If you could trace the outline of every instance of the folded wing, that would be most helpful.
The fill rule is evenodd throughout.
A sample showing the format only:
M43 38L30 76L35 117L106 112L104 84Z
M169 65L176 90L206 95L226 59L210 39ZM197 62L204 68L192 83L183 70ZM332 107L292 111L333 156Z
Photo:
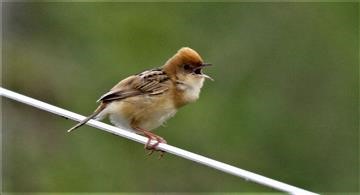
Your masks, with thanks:
M159 69L154 69L143 72L139 74L131 76L121 81L116 85L107 93L100 97L99 101L106 103L112 101L116 101L140 95L158 95L163 93L169 89L170 85L169 86L170 79L167 75L162 69L158 68Z

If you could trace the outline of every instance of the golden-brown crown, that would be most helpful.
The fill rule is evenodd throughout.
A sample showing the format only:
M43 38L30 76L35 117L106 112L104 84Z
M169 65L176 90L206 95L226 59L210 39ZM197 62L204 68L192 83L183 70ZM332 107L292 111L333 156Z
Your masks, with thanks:
M184 47L180 49L179 49L176 55L174 55L182 59L184 63L199 64L200 66L203 62L203 61L200 55L194 50L188 47Z

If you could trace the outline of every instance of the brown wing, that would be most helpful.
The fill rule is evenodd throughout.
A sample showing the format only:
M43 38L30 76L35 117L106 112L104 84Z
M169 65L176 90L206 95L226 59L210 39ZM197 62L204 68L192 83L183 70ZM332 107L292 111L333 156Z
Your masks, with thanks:
M131 76L121 81L116 85L107 93L100 97L101 98L97 101L108 102L116 100L121 100L130 97L141 95L158 95L163 93L169 89L169 78L165 72L161 69L153 69L151 70L145 71L139 74Z

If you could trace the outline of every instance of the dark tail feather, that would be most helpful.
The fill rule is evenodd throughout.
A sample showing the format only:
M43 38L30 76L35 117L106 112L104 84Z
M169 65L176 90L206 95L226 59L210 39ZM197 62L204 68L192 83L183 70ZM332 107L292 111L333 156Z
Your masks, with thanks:
M71 128L66 131L69 132L70 132L80 127L85 124L90 120L99 114L106 106L106 104L105 103L101 103L97 109L89 116L82 121L77 124Z

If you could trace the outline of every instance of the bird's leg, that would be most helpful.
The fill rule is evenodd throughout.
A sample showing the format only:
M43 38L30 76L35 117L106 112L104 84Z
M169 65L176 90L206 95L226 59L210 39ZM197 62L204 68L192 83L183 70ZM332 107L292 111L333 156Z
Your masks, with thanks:
M140 132L145 135L148 139L148 140L144 147L146 149L151 151L147 154L150 155L155 151L161 151L160 158L164 155L165 152L156 148L160 143L167 143L166 140L159 136L145 129L138 127L134 127L134 129ZM156 144L155 142L152 146L151 144L151 140L156 140Z

